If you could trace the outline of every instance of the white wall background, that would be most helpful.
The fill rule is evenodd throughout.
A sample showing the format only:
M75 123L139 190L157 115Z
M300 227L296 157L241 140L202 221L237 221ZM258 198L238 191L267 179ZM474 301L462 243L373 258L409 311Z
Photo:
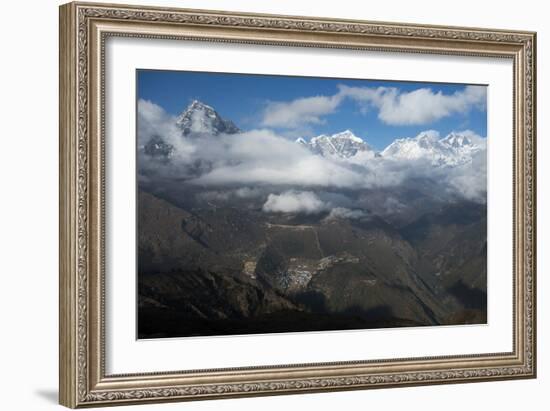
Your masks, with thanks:
M2 6L0 84L0 248L1 252L0 279L0 408L7 410L45 410L62 409L57 404L57 355L58 333L57 309L58 295L57 288L58 240L57 195L58 27L58 0L5 1ZM458 2L396 0L369 2L346 0L328 2L301 0L227 0L223 2L212 0L151 0L147 1L129 0L137 4L288 14L404 22L535 30L538 34L538 158L538 204L539 256L538 260L539 318L539 378L535 380L500 382L257 398L129 407L124 409L149 410L217 410L342 409L391 409L455 410L488 408L502 410L524 409L546 410L550 385L549 333L550 303L545 297L550 281L547 275L550 269L550 191L544 177L550 177L550 163L544 156L550 152L549 132L550 88L546 73L550 72L550 33L544 3L536 0L485 2L470 0Z

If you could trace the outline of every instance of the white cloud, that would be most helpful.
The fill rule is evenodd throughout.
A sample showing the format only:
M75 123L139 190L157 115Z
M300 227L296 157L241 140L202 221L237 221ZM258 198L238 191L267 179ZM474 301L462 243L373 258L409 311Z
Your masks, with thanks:
M261 190L257 188L243 187L236 190L235 189L235 193L236 197L246 199L254 198L259 196L262 194L262 190Z
M270 102L263 112L262 125L268 127L274 127L292 129L303 128L313 124L324 124L323 117L334 112L345 99L352 99L360 105L362 113L376 108L380 120L387 124L396 125L419 125L428 124L448 116L459 113L466 113L473 109L485 108L486 102L486 86L468 86L451 94L445 94L441 91L435 92L430 88L426 87L407 92L403 92L394 87L352 87L341 84L337 93L331 96L322 96L304 97L286 102Z
M466 129L468 130L459 131L458 133L467 137L475 144L484 149L488 148L487 147L487 139L480 136L476 133L474 131L470 130Z
M485 203L487 195L487 155L486 151L481 151L473 155L472 163L462 165L462 166L450 169L445 177L449 187L450 194L457 194L467 199L481 203Z
M195 150L192 144L187 140L181 138L181 132L176 125L176 121L174 117L166 113L162 107L148 100L139 99L137 107L137 132L138 146L142 146L148 143L155 136L161 137L166 143L172 145L175 149L173 154L183 160L187 161L191 159Z
M310 124L321 124L324 122L321 117L328 114L333 113L341 102L341 98L338 94L334 96L318 96L299 98L289 102L269 102L263 113L262 125L268 127L291 128L301 127Z
M251 200L263 197L266 195L265 191L259 188L252 187L248 187L244 186L236 189L230 189L214 190L202 191L196 194L196 197L201 200L225 202L237 199Z
M368 215L365 211L358 209L351 209L343 207L334 207L331 211L327 219L360 219L368 217Z
M360 103L364 110L377 109L379 119L387 124L396 125L417 125L428 124L457 113L466 113L475 108L483 108L486 103L486 86L468 86L451 94L445 94L440 91L435 92L430 88L422 88L407 92L401 92L399 89L392 87L364 88L339 85L339 96L348 97Z
M223 136L216 141L205 144L198 148L197 155L212 162L214 166L192 182L198 185L274 185L314 186L323 187L351 187L363 184L365 179L363 174L353 170L345 165L313 154L308 150L291 141L264 130L257 130L237 135Z
M277 194L270 194L262 208L264 212L279 213L299 213L314 214L326 210L327 206L317 195L309 191L297 191L292 190Z

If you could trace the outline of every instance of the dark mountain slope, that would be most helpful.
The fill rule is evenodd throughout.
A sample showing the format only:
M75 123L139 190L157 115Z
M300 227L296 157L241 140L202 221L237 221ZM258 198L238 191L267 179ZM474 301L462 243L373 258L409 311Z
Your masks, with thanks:
M398 230L381 218L373 216L359 219L330 218L325 214L303 218L291 214L269 215L257 209L207 206L184 209L141 190L138 195L139 303L139 332L141 337L230 334L431 325L446 323L482 322L486 274L482 273L485 255L482 213L468 212L466 216L452 214L458 210L442 210L439 214L422 217L421 221Z
M481 323L486 320L486 312L487 269L486 210L485 206L473 203L463 203L440 209L437 213L426 215L410 225L403 228L402 233L417 250L418 254L417 270L420 276L429 286L445 305L451 307L454 314L450 318L456 318L457 313L462 310L466 311L477 310L476 317Z

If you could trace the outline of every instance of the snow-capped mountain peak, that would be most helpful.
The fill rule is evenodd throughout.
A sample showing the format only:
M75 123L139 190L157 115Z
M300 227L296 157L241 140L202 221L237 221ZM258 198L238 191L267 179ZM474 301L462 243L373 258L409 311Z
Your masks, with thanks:
M397 139L382 151L382 156L387 158L411 160L426 159L430 161L433 165L448 166L454 166L471 162L473 154L484 149L484 145L482 141L476 143L473 137L467 133L451 133L444 138L440 139L438 133L434 131L421 132L417 137L409 138Z
M367 145L363 140L355 135L351 130L347 129L342 132L334 134L331 137L334 139L349 139L349 140L359 144L363 144Z
M176 119L176 124L182 131L184 135L191 135L189 134L202 135L235 134L240 132L239 128L231 121L223 119L212 107L198 100L194 100Z
M439 136L438 132L428 131L427 132L423 132L413 138L403 138L394 140L391 144L382 151L382 156L407 159L416 159L438 151L442 148L438 138Z
M429 148L437 144L439 137L439 133L430 131L426 131L419 134L415 139L421 147Z
M456 148L468 146L472 146L474 144L472 140L467 136L463 134L459 134L454 132L451 132L450 134L441 140L441 142L448 145Z
M296 140L296 142L305 146L310 149L311 152L325 157L340 158L347 159L360 154L373 157L377 154L370 146L359 137L357 137L351 130L346 130L332 135L327 135L323 134L313 138L308 143L303 139Z

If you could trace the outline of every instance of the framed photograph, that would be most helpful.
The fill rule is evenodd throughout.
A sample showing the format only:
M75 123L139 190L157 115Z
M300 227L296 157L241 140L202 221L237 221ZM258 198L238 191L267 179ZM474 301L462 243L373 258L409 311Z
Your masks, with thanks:
M536 33L512 31L83 3L70 3L60 7L60 404L76 407L466 382L536 377L535 283Z

